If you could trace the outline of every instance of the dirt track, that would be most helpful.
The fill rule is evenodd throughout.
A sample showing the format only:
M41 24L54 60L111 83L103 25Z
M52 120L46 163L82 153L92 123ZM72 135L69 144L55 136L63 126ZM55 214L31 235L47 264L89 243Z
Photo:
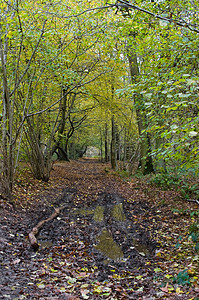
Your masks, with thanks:
M24 209L19 208L15 211L7 205L2 205L1 214L0 244L1 272L0 286L1 290L1 299L87 299L109 299L109 295L115 299L139 299L148 296L152 299L160 299L153 283L154 269L153 263L160 259L154 255L159 245L155 239L155 233L161 223L155 209L146 200L147 196L140 187L128 189L128 183L105 173L103 164L87 160L69 163L60 163L55 166L52 178L55 185L40 195L31 207ZM30 231L40 220L48 218L54 210L53 206L59 208L62 204L67 206L56 219L45 224L38 235L38 239L40 246L38 252L34 252L29 243L27 236ZM96 285L104 288L104 297L102 292L96 291Z

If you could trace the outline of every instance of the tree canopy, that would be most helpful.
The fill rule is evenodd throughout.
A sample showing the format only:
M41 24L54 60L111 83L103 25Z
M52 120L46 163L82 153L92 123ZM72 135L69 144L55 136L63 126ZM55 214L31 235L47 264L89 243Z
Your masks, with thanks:
M94 145L101 149L101 157L109 157L114 153L110 150L112 142L117 160L123 162L122 167L126 168L136 161L138 166L142 165L142 173L153 171L157 172L174 168L198 170L198 38L199 29L198 10L198 1L191 0L181 1L137 1L136 5L130 1L42 1L9 0L0 2L0 55L2 79L0 89L2 104L0 109L1 119L1 151L2 171L5 193L11 195L18 159L28 159L35 177L48 181L50 174L52 157L63 159L73 158L73 154L83 153L87 146ZM151 169L148 164L153 164Z

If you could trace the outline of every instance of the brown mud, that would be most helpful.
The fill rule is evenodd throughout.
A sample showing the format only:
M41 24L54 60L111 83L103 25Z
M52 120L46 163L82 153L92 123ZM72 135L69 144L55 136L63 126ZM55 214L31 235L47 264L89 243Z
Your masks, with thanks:
M148 191L143 190L142 183L138 183L129 189L129 183L104 171L105 165L92 160L82 160L74 162L56 164L52 173L51 183L42 190L38 189L37 193L22 200L18 199L18 204L14 209L4 201L1 202L0 235L0 258L1 262L0 299L166 299L165 293L158 288L162 275L153 271L157 266L157 261L161 261L160 257L155 255L161 247L167 246L157 240L157 232L162 226L161 217L156 206L149 201ZM53 211L53 207L57 207L66 206L57 218L44 224L37 237L40 246L37 252L32 249L28 240L28 234L38 222L49 217ZM154 276L160 276L155 285ZM170 295L168 299L179 299Z

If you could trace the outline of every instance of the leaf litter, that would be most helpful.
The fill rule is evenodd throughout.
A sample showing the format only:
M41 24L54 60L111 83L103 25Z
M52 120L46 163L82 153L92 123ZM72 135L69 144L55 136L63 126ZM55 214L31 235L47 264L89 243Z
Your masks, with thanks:
M198 215L193 213L197 208L194 203L188 203L183 201L175 190L164 191L148 183L145 178L140 179L134 178L125 181L111 171L105 172L109 167L94 160L82 160L78 161L56 163L49 184L34 180L26 168L19 173L15 188L15 209L1 199L0 238L0 253L1 263L0 294L2 299L146 299L197 299L199 292L199 280L198 253L193 241L188 234L189 226L196 221ZM53 212L53 208L62 205L67 205L57 218L45 224L39 232L38 239L40 246L38 251L34 252L28 241L28 234L39 221L48 217ZM188 215L182 216L179 212L186 208L192 212L192 218Z

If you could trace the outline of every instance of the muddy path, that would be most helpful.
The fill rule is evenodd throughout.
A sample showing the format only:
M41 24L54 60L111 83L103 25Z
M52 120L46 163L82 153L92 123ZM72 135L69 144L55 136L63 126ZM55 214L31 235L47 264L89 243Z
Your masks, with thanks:
M21 207L14 209L3 202L1 206L0 252L1 266L0 291L1 299L151 299L161 299L165 294L154 287L153 277L158 275L153 270L157 267L156 262L162 259L157 254L160 247L156 234L157 230L162 226L160 217L155 206L147 200L147 191L143 190L142 186L138 183L130 189L128 183L119 178L107 173L104 165L92 160L84 160L68 163L57 163L54 167L51 181L52 185L39 193ZM66 206L58 217L44 225L37 236L40 247L36 253L31 247L27 236L31 229L41 220L49 217L54 207Z

